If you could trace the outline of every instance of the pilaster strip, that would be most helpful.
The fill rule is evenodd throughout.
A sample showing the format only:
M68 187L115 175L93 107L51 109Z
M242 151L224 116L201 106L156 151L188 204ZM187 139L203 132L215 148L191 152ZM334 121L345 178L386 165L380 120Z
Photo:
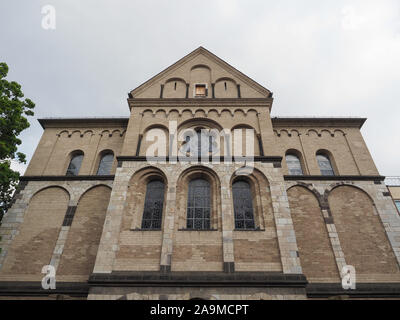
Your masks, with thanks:
M71 226L77 206L68 206L64 219L62 226Z
M230 176L228 175L221 178L221 206L222 210L221 214L222 224L222 238L223 254L224 272L230 273L234 272L234 252L233 231L234 227L233 222L234 221L232 204L231 200L230 183Z
M310 174L310 170L307 158L307 154L305 152L303 143L301 138L302 134L300 133L298 134L300 145L301 145L302 153L302 154L304 161L306 169L306 173Z
M139 156L140 152L140 149L143 136L144 135L140 134L139 135L137 146L136 153L135 152L136 156Z
M189 97L189 83L187 83L186 86L186 93L185 98L188 99Z
M277 233L283 271L286 274L302 274L302 270L300 260L298 256L298 248L293 223L291 216L288 199L284 182L280 172L275 181L271 181L270 188L272 202L273 206L274 216Z
M345 260L345 256L341 246L339 238L334 222L333 218L330 213L329 204L327 209L322 207L324 206L320 206L325 222L325 223L327 230L329 239L335 258L335 259L339 274L341 274L343 267L347 265L346 261Z
M107 211L102 234L99 245L98 251L94 268L94 272L99 273L111 273L115 258L116 253L118 250L118 242L123 213L126 202L129 180L133 173L133 172L125 173L122 166L121 168L117 168L114 182L109 204Z
M18 233L20 224L24 222L24 215L30 199L30 195L26 187L28 184L28 182L20 181L20 188L14 202L12 206L8 211L3 217L0 227L0 238L1 236L0 245L1 250L0 255L0 271L8 252L9 246L10 248L12 242Z
M49 264L53 266L57 273L57 271L61 257L68 235L69 231L71 227L69 226L62 226L58 236L58 238Z
M388 192L388 188L384 185L378 185L374 184L375 190L372 194L374 195L375 208L380 218L388 239L391 246L395 255L397 262L400 268L400 217L398 213L394 203L391 197L383 195Z
M355 165L359 174L361 175L361 172L358 164L356 160L350 144L347 138L347 134L343 134L344 137L349 150Z
M160 271L165 272L171 272L171 264L173 248L173 241L174 225L176 210L176 180L170 182L171 186L168 189L167 194L165 216L163 225L162 242L161 252L160 267Z

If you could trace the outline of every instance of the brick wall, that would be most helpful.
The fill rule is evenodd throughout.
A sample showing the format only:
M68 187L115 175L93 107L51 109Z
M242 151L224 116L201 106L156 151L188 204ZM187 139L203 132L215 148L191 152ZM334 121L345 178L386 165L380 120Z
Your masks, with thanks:
M287 151L293 149L303 156L303 170L304 174L317 175L321 174L316 158L316 152L319 150L327 150L332 156L331 162L337 175L377 175L378 172L371 156L360 132L359 128L354 128L348 127L344 128L339 125L337 127L333 126L327 122L327 126L313 127L311 123L300 126L287 127L274 126L275 142L278 153L284 157ZM288 172L286 162L283 160L283 167L286 175Z
M371 282L374 278L373 274L392 274L392 278L396 273L398 279L399 269L392 249L385 233L383 226L370 198L362 191L356 188L349 186L341 186L332 190L329 196L329 203L347 264L355 266L357 275L370 275L368 278Z
M242 239L238 239L237 231L236 233L234 243L235 271L282 271L279 249L277 241L275 237L269 237L263 231L260 235L256 235L257 232L242 232ZM270 239L264 239L268 237Z
M119 154L121 149L124 138L124 127L109 127L105 126L101 128L92 128L88 127L84 128L69 127L63 128L46 128L26 171L25 175L64 175L69 164L71 151L80 150L84 152L84 158L78 175L87 175L96 174L101 152L105 150L112 150L115 156ZM115 160L111 172L115 173L116 164Z
M110 197L111 189L105 186L99 186L91 189L84 194L79 201L71 227L69 231L68 235L57 271L57 275L61 276L82 275L88 278L93 270L95 259L103 228L104 221Z
M8 251L6 259L0 272L0 279L5 279L26 280L37 280L43 277L41 273L42 267L49 264L51 259L52 255L67 208L69 199L67 192L60 188L56 187L50 187L34 195L29 205L24 217L24 221L19 230Z
M288 197L299 250L300 259L304 274L310 282L316 281L317 282L325 281L334 282L340 279L334 256L321 210L317 198L309 191L302 187L291 187L288 192Z

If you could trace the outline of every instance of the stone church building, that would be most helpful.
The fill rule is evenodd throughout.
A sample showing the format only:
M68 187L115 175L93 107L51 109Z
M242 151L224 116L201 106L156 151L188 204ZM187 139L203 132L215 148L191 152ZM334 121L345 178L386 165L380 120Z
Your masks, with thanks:
M201 46L130 92L127 100L131 115L126 118L64 118L39 120L44 132L14 197L14 204L3 219L0 229L0 298L41 298L136 299L306 299L341 297L360 298L400 297L400 218L389 192L371 157L360 131L366 118L308 118L270 117L274 94ZM49 264L55 272L56 289L44 289L41 284ZM349 270L354 287L347 290L342 286L342 270Z

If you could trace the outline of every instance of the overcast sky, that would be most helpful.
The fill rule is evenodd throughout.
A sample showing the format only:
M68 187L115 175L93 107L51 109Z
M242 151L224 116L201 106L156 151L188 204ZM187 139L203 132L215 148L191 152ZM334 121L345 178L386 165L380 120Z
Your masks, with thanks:
M90 0L37 1L33 0L0 0L0 61L6 62L10 69L8 79L17 81L22 85L25 96L36 102L35 119L30 120L32 126L21 135L23 143L19 149L30 159L43 131L36 119L42 117L61 117L128 116L127 92L201 45L275 93L272 116L360 116L368 118L362 132L380 173L384 175L400 175L400 0L323 1L319 0L266 1L206 0L201 1L183 0L154 1ZM56 11L56 30L42 29L42 6L52 4Z

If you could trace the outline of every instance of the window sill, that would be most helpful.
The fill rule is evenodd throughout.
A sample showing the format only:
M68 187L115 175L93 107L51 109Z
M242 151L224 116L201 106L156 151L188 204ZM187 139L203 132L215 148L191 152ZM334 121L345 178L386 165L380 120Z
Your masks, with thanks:
M178 229L178 231L188 231L201 232L214 231L218 231L218 229Z
M140 228L135 228L137 229L130 229L130 231L136 231L134 232L145 231L162 231L162 229L154 229L148 228L144 229Z
M232 231L247 232L263 232L266 230L264 229L256 228L254 229L235 229Z

